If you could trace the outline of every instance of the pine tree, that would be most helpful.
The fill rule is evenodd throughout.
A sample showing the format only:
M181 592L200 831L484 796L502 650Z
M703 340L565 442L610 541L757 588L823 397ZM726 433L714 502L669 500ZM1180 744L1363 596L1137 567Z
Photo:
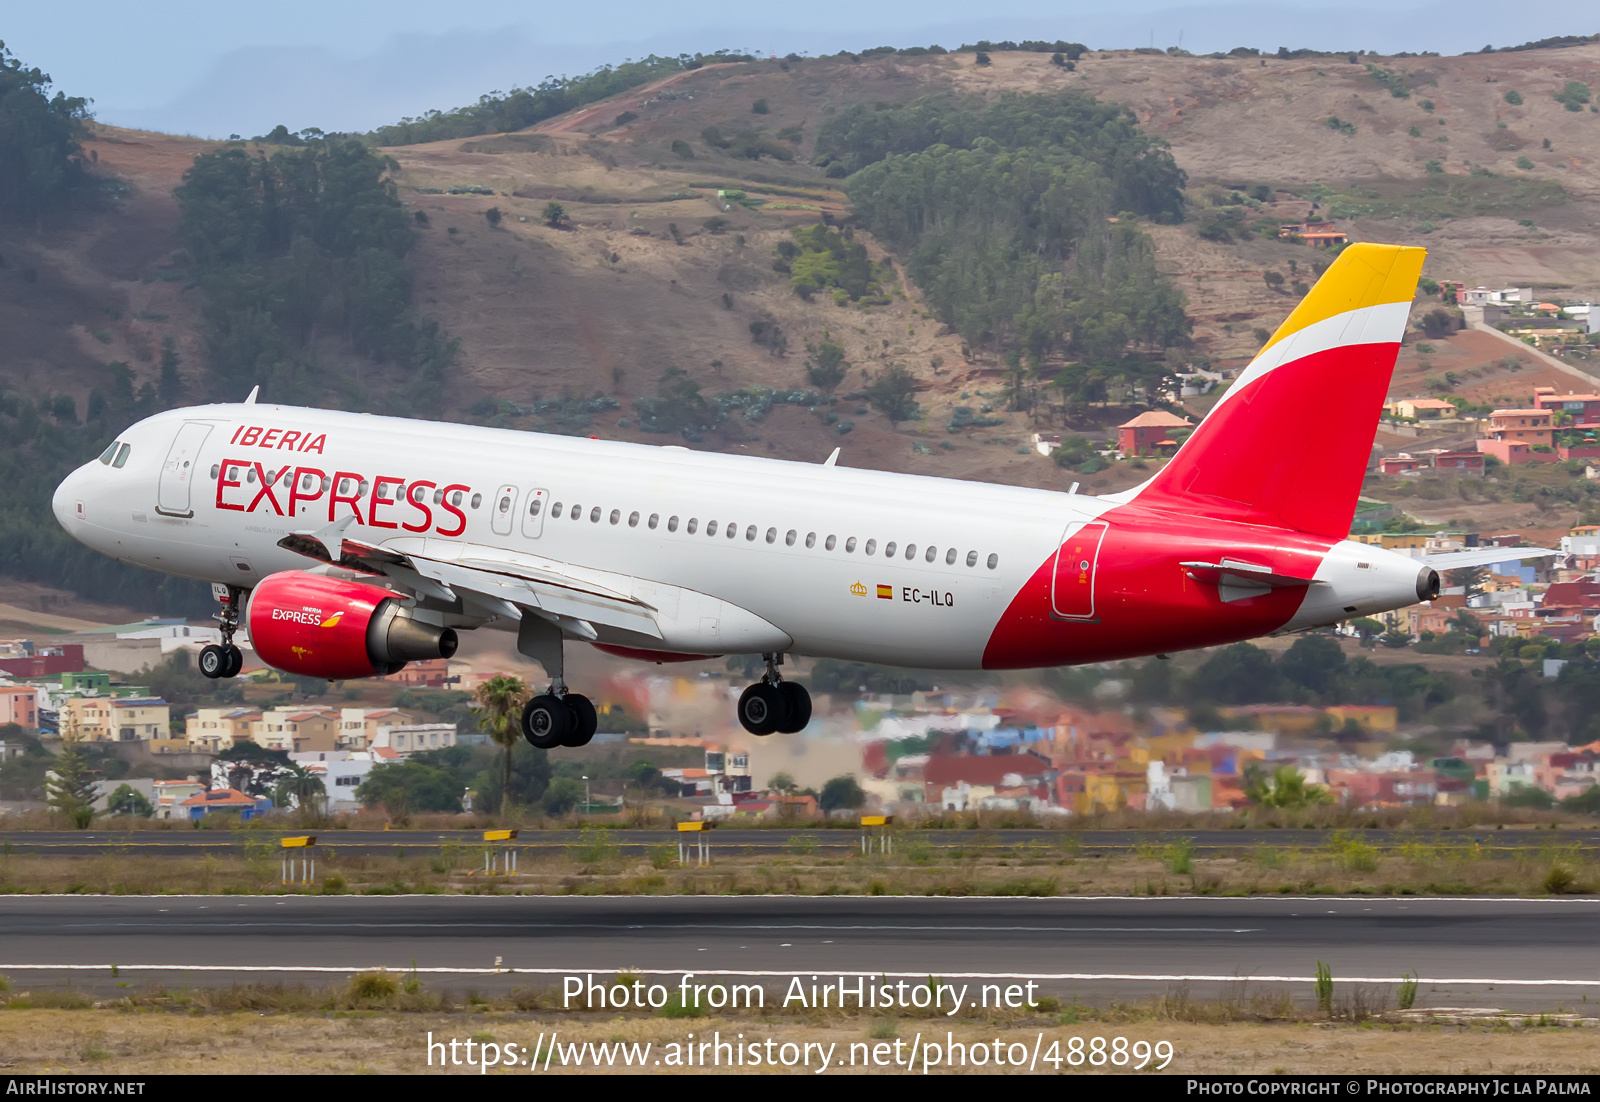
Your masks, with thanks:
M96 786L88 763L76 747L68 746L56 760L46 782L46 800L50 806L68 816L81 829L88 826L93 814L92 805L97 796Z

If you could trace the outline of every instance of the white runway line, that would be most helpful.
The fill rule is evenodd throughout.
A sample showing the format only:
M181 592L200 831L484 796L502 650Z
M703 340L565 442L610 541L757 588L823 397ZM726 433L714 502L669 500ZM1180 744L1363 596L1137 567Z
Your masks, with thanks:
M360 972L385 971L395 974L568 976L580 974L691 975L698 977L765 978L788 978L815 973L848 978L888 978L929 979L929 971L841 970L826 969L784 970L722 969L642 969L638 967L490 968L391 966L379 965L351 966L136 964L0 964L0 973L15 971L99 971L230 972L259 974L298 973L347 975ZM1317 976L1173 974L979 972L940 973L935 979L1069 981L1272 983L1316 983ZM1531 987L1600 987L1600 979L1533 979L1413 977L1418 984ZM1371 977L1339 976L1338 983L1396 983L1414 979L1409 975Z

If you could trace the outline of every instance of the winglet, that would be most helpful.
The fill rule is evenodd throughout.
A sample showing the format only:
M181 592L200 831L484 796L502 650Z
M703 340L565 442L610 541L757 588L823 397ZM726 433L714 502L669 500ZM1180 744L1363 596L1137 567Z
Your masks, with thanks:
M260 388L259 384L253 387L243 404L252 405L256 404Z
M841 452L841 447L836 447L827 459L821 464L825 467L835 467Z

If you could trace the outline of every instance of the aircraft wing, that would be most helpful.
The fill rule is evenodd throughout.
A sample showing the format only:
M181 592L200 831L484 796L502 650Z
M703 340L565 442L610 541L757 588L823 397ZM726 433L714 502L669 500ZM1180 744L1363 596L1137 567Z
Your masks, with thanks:
M1549 558L1563 553L1559 551L1535 548L1497 547L1425 555L1416 560L1420 564L1444 570L1537 558Z
M279 545L318 561L368 575L383 575L420 596L452 602L463 596L492 613L518 618L525 609L542 613L578 638L595 639L594 625L621 629L657 639L663 638L654 608L592 574L541 557L435 539L402 540L406 546L375 546L326 529L315 533L295 533L279 541ZM332 553L332 544L340 548L336 558Z

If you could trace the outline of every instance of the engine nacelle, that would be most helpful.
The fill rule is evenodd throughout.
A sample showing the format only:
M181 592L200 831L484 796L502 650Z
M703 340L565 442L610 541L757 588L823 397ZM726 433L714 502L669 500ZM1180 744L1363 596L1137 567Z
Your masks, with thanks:
M396 673L409 661L452 657L459 645L455 630L418 622L392 591L377 586L351 582L298 571L286 571L269 576L253 588L245 613L253 650L268 665L291 674L338 680Z

